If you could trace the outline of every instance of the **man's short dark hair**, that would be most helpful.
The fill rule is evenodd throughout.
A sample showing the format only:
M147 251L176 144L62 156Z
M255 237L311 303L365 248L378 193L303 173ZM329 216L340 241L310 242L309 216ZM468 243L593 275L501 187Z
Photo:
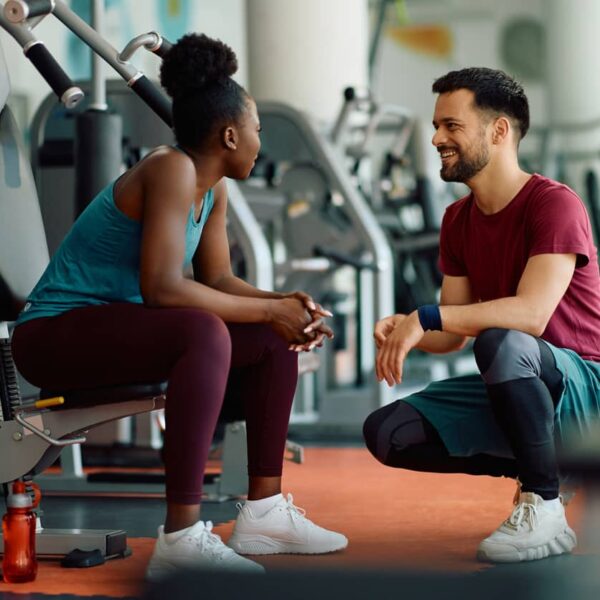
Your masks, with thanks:
M517 122L521 139L525 136L529 128L530 121L528 100L521 85L503 71L480 67L472 67L450 72L439 78L433 83L432 92L440 94L451 92L461 89L467 89L473 92L475 105L481 109L503 114L513 119Z

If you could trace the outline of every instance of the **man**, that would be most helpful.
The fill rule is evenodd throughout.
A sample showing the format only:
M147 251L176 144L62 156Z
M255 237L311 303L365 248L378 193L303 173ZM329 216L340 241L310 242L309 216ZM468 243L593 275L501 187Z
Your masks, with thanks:
M517 156L519 143L529 128L529 104L521 86L503 72L484 68L470 68L448 73L433 83L433 92L439 94L435 107L433 143L441 157L441 178L465 183L472 193L449 206L443 219L440 241L440 265L443 276L440 305L425 305L408 315L394 315L377 322L374 335L378 349L376 368L378 379L393 385L401 382L404 359L412 348L443 354L463 347L468 338L476 338L473 348L480 375L460 377L432 383L424 390L373 412L363 426L367 446L377 459L388 466L435 472L451 472L518 477L521 486L512 515L478 547L478 558L495 562L519 562L572 551L577 541L568 524L560 497L556 446L569 433L584 436L591 420L600 415L600 279L589 219L580 198L566 186L520 168Z

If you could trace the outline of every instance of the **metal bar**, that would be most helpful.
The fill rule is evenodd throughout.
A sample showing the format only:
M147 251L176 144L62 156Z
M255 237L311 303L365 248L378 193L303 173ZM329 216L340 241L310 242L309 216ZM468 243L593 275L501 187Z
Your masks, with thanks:
M91 76L92 92L90 108L103 111L107 110L106 95L106 87L104 67L104 63L99 55L93 51L92 56ZM92 26L98 36L102 37L104 25L104 0L92 0Z
M17 42L21 47L25 48L28 44L31 45L39 41L33 34L25 22L17 24L11 23L6 17L4 13L4 5L0 3L0 26L8 32Z
M95 30L73 12L69 8L63 0L56 0L56 6L53 14L68 28L98 54L129 84L142 75L132 64L124 63L118 60L118 53L116 49L99 35Z
M369 81L372 86L375 74L375 64L380 43L387 10L387 6L390 0L380 0L379 10L378 12L377 19L373 35L370 43L368 64L369 72Z
M14 419L21 425L48 443L55 446L66 446L78 443L82 443L86 441L86 437L76 437L63 440L57 440L47 435L41 430L26 421L21 414L16 413Z
M140 35L132 39L119 54L118 59L123 62L127 62L139 48L143 46L152 52L155 47L160 47L162 39L157 32L152 31L141 35Z

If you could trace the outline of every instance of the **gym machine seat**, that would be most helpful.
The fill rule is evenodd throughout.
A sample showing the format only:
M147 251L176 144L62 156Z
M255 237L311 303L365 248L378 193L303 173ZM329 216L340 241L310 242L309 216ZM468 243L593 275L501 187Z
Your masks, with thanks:
M164 384L156 383L95 389L90 381L90 389L65 392L53 391L50 405L38 400L23 400L10 349L8 315L0 315L0 455L0 483L6 484L16 479L23 479L28 482L56 459L63 447L83 442L87 430L102 423L162 407L164 403ZM4 57L0 48L0 275L6 284L5 288L13 297L24 298L33 287L48 262L48 251L34 182L20 134L10 109L6 104L10 88ZM40 555L66 554L77 547L83 550L99 550L103 556L126 555L126 536L124 531L108 531L74 530L74 536L67 530L54 531L42 529L38 533L37 548ZM49 398L42 393L41 400Z

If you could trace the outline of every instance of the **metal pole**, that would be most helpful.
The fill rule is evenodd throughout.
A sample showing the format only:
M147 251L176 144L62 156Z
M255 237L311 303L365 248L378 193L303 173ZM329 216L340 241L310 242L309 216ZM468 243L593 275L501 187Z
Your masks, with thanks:
M107 110L105 73L104 62L97 52L92 52L92 65L91 78L92 94L90 108L97 110ZM99 36L103 37L104 17L104 0L92 0L92 26Z
M132 65L118 61L118 51L109 43L97 34L95 30L73 12L69 8L63 0L55 0L56 4L53 14L58 19L76 35L81 39L106 61L130 85L134 81L141 76L137 69Z

